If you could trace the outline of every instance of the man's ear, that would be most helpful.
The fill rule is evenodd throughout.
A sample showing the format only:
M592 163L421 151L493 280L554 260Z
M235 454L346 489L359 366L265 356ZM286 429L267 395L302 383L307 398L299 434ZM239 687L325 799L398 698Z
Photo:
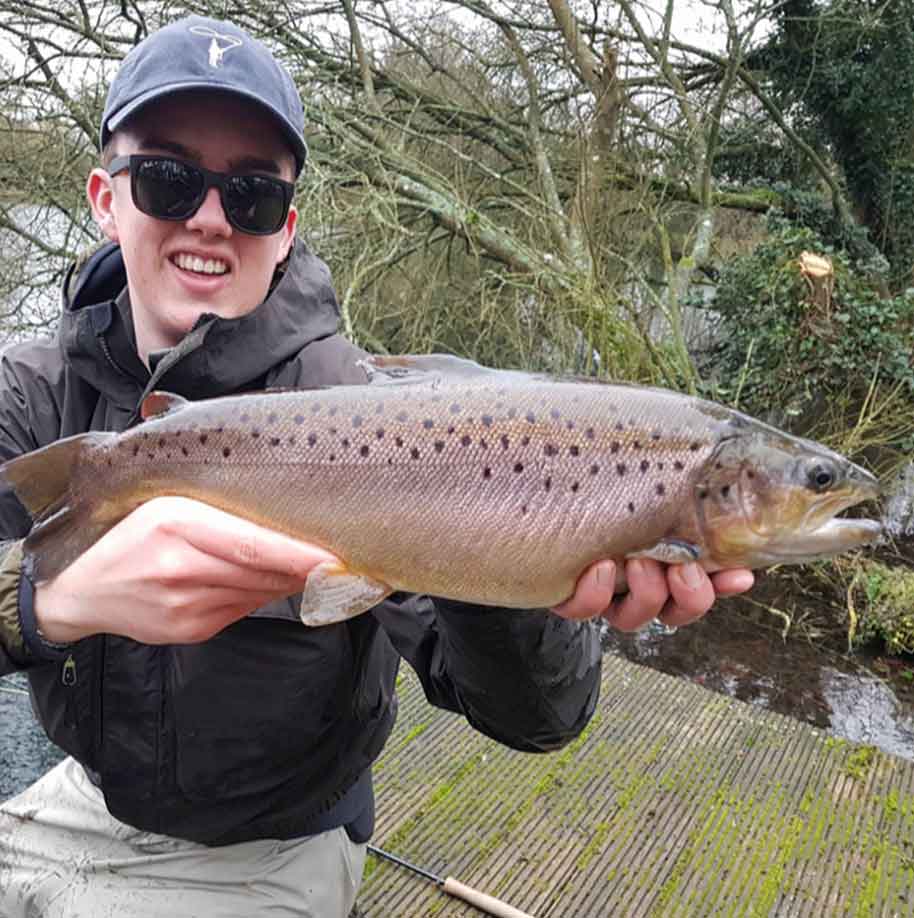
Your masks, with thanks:
M94 220L108 239L114 242L118 242L119 238L114 210L114 197L112 183L113 179L104 169L97 167L91 171L87 181L86 191L88 200Z
M278 265L282 263L288 256L295 238L295 230L297 223L297 209L293 203L290 207L284 227L280 232L284 236L277 252L276 263Z

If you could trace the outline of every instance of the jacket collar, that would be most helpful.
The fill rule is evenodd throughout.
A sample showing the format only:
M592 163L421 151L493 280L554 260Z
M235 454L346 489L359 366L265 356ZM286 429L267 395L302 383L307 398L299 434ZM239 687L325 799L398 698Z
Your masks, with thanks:
M74 371L119 406L136 408L144 392L161 388L195 400L262 387L270 370L294 356L307 344L337 331L339 311L327 266L300 242L296 243L281 275L262 304L241 318L223 319L206 313L177 346L156 356L152 375L137 355L126 283L126 275L119 247L110 243L100 248L85 263L72 266L64 287L64 302L60 336L65 358Z

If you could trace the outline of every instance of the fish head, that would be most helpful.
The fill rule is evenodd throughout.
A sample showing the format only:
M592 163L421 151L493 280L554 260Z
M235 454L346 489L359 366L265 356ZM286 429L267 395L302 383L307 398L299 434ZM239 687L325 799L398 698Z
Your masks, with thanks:
M723 439L706 464L696 486L695 496L699 525L709 560L720 567L744 566L754 568L784 563L800 563L829 556L872 542L882 533L882 525L874 520L837 517L841 512L861 502L879 497L879 481L864 469L818 443L785 434L757 422L740 422L741 431Z

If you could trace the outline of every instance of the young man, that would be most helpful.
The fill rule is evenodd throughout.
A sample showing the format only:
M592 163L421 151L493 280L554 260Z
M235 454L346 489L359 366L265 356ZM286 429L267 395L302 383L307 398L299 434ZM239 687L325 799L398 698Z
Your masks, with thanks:
M553 613L485 609L426 597L396 596L351 622L314 629L300 625L294 595L326 553L190 500L158 497L139 508L53 580L36 582L17 541L0 569L0 672L27 670L35 709L49 736L71 756L32 787L0 808L0 914L7 916L246 916L265 914L345 918L354 901L374 820L370 768L387 738L395 716L394 680L400 654L414 666L432 703L460 712L478 729L520 750L552 750L580 732L597 702L600 650L595 630L574 620L603 615L616 627L635 628L656 616L679 625L704 614L718 594L749 588L749 572L722 572L713 582L696 566L665 570L651 562L628 564L629 594L614 601L612 562L598 563L583 575L574 596ZM263 46L229 23L190 16L152 35L126 58L110 89L102 124L103 164L90 174L86 189L95 219L110 242L67 278L60 329L52 339L13 347L3 354L0 388L0 462L80 431L123 429L133 422L144 393L163 388L196 399L268 387L365 382L358 350L337 334L338 312L326 267L296 239L292 185L306 158L301 105L291 79ZM0 491L0 539L22 539L31 521L6 487Z

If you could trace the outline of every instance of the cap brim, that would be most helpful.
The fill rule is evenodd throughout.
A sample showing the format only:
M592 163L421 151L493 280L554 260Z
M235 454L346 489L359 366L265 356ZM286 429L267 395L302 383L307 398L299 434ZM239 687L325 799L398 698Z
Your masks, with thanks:
M211 93L217 92L235 96L254 103L278 122L285 138L290 145L296 160L296 174L300 173L308 156L307 145L295 127L283 114L256 94L229 86L214 86L212 82L194 81L159 87L138 97L109 117L102 127L102 145L106 144L112 133L142 108L159 99L179 93L194 90L203 90Z

